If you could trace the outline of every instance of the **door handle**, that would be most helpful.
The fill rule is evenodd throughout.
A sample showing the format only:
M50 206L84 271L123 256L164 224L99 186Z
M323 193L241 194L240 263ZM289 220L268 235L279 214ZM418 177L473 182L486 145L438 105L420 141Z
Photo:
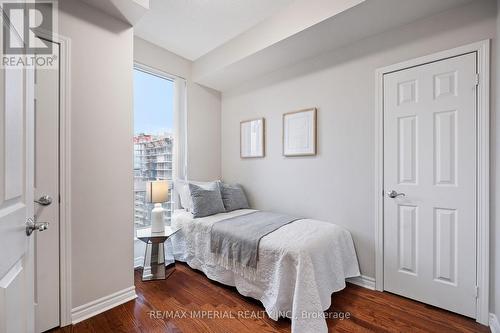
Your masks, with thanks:
M405 193L399 193L394 190L392 190L385 193L391 198L396 198L400 196L404 197L405 195Z
M33 201L36 203L40 204L42 206L47 206L51 204L53 200L51 199L53 198L48 195L44 195L39 198L39 199Z
M29 218L26 223L26 235L29 236L35 231L37 231L41 232L48 229L49 225L49 223L47 222L36 222L36 216L33 218Z

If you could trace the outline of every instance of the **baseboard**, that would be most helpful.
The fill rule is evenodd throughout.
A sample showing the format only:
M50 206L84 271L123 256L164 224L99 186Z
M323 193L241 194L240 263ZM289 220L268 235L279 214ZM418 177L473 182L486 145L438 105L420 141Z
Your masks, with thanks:
M492 333L500 333L500 323L498 318L494 313L490 313L489 316L489 323L490 329Z
M134 258L134 269L142 267L144 263L144 256L139 256L141 257Z
M374 278L362 275L360 276L359 276L347 279L347 282L372 290L375 290L375 280Z
M89 318L136 298L137 296L135 292L135 285L130 287L109 295L75 308L71 312L72 324L75 324Z

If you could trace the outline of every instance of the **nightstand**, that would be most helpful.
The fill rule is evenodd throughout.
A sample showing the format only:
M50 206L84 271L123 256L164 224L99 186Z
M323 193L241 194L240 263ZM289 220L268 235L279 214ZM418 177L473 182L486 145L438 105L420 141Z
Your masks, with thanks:
M166 267L165 264L165 249L164 242L170 237L180 230L165 226L164 232L154 233L151 232L151 228L140 229L136 231L136 237L140 240L146 243L146 246L144 259L142 281L146 281L166 279L172 274L175 269L175 261ZM151 265L146 266L148 262Z

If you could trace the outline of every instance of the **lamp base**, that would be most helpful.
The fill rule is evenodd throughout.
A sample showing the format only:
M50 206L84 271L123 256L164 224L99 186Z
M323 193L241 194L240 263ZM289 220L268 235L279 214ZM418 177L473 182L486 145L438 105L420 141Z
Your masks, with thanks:
M151 213L151 232L154 233L163 233L165 229L164 222L164 211L165 211L162 206L161 203L155 203L155 205Z

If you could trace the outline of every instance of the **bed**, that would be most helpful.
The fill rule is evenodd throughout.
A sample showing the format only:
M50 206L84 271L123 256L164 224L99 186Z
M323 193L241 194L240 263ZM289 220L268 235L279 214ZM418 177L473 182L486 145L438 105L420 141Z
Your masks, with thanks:
M229 286L234 286L240 294L260 300L270 318L277 321L280 316L290 318L292 323L291 333L328 332L323 312L330 307L332 293L346 288L345 278L360 276L358 263L351 235L346 229L331 223L308 219L300 219L286 225L263 237L258 246L259 257L256 278L252 279L219 266L210 250L211 229L214 223L227 219L254 212L250 209L241 209L226 213L221 213L201 218L193 218L192 214L183 210L174 211L172 218L172 226L181 229L171 240L176 260L185 262L193 269L201 270L208 278Z

